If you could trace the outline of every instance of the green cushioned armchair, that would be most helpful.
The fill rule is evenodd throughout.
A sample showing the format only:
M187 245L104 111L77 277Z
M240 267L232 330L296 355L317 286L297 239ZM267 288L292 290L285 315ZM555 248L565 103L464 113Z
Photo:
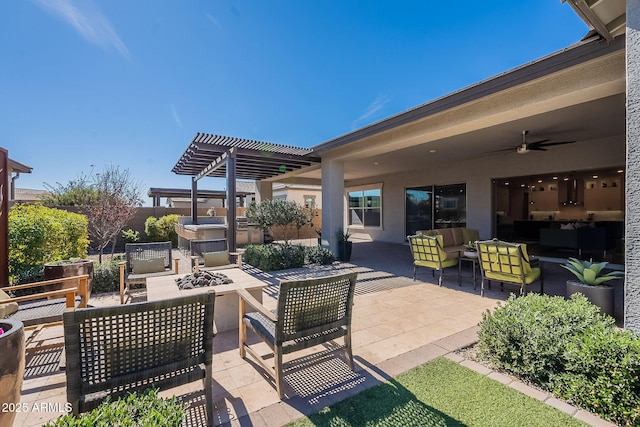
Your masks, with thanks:
M434 236L422 235L407 236L410 245L414 260L414 264L413 279L416 280L416 271L417 267L422 267L431 268L434 275L436 270L439 271L438 285L442 287L442 282L443 272L445 268L458 266L458 284L461 284L460 264L458 254L447 253L443 248L443 236L439 235Z
M497 281L501 283L510 283L519 285L520 289L520 295L526 293L527 287L535 282L540 281L540 293L544 294L544 285L542 267L537 264L533 266L527 252L526 244L511 243L495 239L486 241L478 241L476 244L482 276L481 291L481 295L484 296L484 285L486 280L490 286L490 281Z

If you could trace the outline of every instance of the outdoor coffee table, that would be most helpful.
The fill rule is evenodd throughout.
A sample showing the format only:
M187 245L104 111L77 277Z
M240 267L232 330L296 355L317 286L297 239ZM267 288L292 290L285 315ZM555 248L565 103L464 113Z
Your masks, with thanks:
M239 289L245 289L260 302L262 302L262 291L268 284L252 276L238 268L232 268L223 270L217 270L216 273L222 273L229 277L234 283L222 285L180 290L176 283L176 279L188 275L182 274L149 278L146 284L148 301L154 301L207 292L214 289L216 295L214 310L214 322L217 332L221 332L238 328L239 304L239 298L236 292Z
M464 262L470 262L471 264L474 289L476 289L476 270L478 267L478 256L477 252L471 251L464 251L460 253L459 259L461 263Z

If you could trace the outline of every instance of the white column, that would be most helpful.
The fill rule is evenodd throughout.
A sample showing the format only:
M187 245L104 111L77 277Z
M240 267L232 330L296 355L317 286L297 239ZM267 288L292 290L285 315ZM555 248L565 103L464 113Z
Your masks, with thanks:
M342 162L323 159L322 164L322 242L323 246L329 246L329 248L337 257L338 249L338 243L335 234L340 228L344 228L344 168Z
M626 62L627 100L626 113L627 117L626 126L626 191L625 236L625 291L624 328L640 332L640 0L626 0Z

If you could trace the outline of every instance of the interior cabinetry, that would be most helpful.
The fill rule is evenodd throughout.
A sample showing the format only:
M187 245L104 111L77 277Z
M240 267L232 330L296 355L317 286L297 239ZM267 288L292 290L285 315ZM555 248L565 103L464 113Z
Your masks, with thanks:
M508 187L506 188L498 188L496 196L496 210L500 212L507 213L509 212L510 202L510 191Z
M558 210L558 188L557 183L540 183L537 185L530 187L529 198L530 204L532 201L531 208L532 211L554 211Z
M584 202L585 209L589 211L597 211L624 210L622 189L623 187L619 177L613 178L606 178L590 179L585 181Z

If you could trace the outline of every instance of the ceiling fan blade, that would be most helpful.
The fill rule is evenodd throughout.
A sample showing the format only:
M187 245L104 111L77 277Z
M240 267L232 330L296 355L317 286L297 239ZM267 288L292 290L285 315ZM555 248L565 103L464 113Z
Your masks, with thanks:
M550 142L542 144L540 145L543 146L551 146L562 145L574 143L577 141L562 141L560 142Z
M547 151L547 150L544 146L528 144L527 149L530 151Z

